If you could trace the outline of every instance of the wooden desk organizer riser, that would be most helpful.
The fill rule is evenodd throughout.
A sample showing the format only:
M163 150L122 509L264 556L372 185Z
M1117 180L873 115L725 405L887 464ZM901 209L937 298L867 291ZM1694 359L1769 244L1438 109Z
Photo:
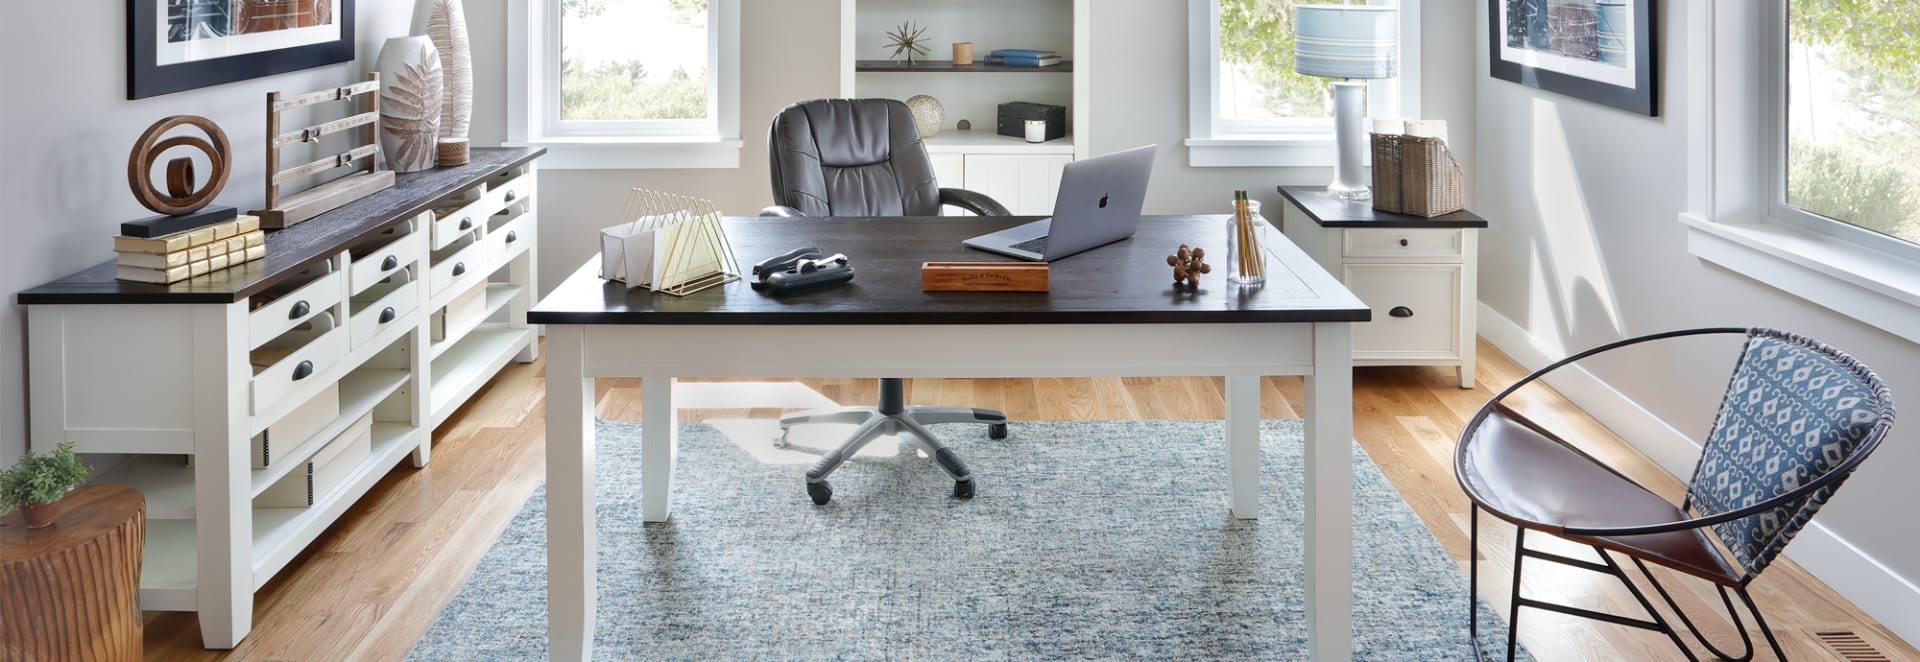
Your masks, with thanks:
M1048 292L1050 288L1048 265L1043 263L965 262L927 262L922 264L921 277L923 291L1014 292Z

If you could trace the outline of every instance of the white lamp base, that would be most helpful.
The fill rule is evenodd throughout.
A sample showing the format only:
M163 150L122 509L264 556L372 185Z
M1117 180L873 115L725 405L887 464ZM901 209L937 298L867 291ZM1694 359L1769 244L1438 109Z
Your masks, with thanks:
M1370 200L1372 196L1365 166L1364 97L1367 83L1358 81L1336 81L1331 83L1334 100L1336 145L1338 155L1333 182L1328 187L1329 193L1340 198L1353 201Z

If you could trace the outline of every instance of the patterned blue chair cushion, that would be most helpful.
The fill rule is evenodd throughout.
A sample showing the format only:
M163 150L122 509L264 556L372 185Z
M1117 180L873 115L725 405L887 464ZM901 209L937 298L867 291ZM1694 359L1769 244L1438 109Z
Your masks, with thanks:
M1869 437L1885 406L1870 388L1843 365L1808 347L1767 335L1753 335L1747 343L1706 443L1688 492L1695 507L1707 515L1728 512L1766 501L1814 480L1847 459ZM1752 574L1764 567L1817 509L1825 494L1752 516L1715 525L1715 529L1740 564Z

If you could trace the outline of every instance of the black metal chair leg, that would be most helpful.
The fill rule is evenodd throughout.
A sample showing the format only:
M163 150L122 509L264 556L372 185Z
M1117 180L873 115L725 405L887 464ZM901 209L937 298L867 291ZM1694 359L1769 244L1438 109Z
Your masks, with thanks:
M1693 624L1687 613L1678 606L1664 587L1642 562L1637 557L1634 561L1639 569L1694 637L1718 659L1727 662L1747 662L1753 659L1754 649L1750 636L1745 629L1742 621L1728 598L1724 587L1720 587L1721 597L1736 630L1740 634L1745 651L1739 656L1731 656L1720 650ZM1681 646L1676 635L1676 645Z
M1521 586L1524 543L1526 528L1516 526L1515 551L1513 559L1514 565L1510 598L1510 617L1508 623L1508 630L1506 660L1512 662L1515 658L1517 647L1518 617L1521 604L1520 590Z
M1668 636L1671 642L1692 662L1698 662L1699 658L1684 643L1670 623L1660 614L1624 571L1612 558L1605 549L1595 545L1593 547L1617 577L1627 588L1661 631ZM1666 592L1647 570L1637 557L1634 562L1661 593L1664 599ZM1675 612L1685 621L1686 615L1676 608ZM1673 603L1669 598L1668 602L1671 607ZM1688 627L1693 628L1689 622Z
M1744 586L1735 590L1755 619L1767 642L1779 660L1784 661L1788 659L1766 621L1762 613L1755 604Z
M1469 584L1470 588L1468 597L1470 618L1469 623L1470 641L1473 645L1476 654L1476 658L1480 658L1480 651L1477 624L1477 613L1478 599L1477 594L1478 538L1478 528L1479 510L1478 505L1470 506Z

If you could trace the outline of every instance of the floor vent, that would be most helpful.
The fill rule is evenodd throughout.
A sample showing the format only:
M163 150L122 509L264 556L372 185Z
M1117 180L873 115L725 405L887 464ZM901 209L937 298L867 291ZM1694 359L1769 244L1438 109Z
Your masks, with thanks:
M1839 659L1845 662L1891 662L1891 658L1877 649L1862 636L1850 630L1836 629L1831 630L1821 629L1808 631L1820 644Z

